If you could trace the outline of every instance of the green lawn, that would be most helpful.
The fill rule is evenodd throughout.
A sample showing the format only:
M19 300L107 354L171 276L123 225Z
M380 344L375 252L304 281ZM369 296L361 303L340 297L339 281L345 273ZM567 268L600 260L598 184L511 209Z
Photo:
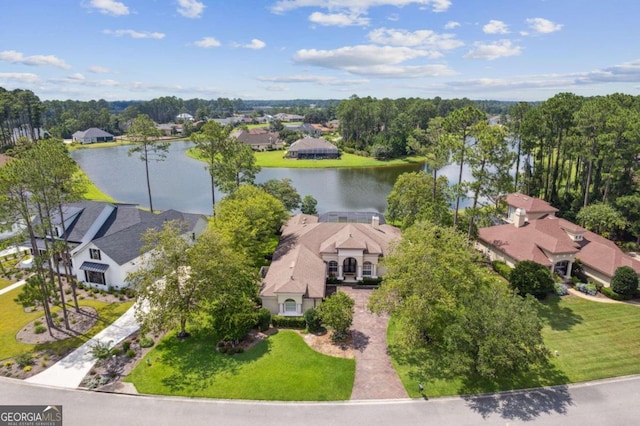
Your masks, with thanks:
M6 279L0 278L0 290L7 287L15 282L7 280Z
M149 354L151 366L142 361L125 380L134 383L139 392L148 394L179 395L198 397L287 401L296 400L324 401L349 399L354 381L355 369L355 360L332 357L318 353L308 347L301 337L293 331L280 331L244 353L231 356L219 354L215 349L215 339L208 335L195 334L188 339L179 342L171 332Z
M387 161L383 161L368 157L363 157L352 154L343 153L340 159L316 160L297 160L284 158L285 151L279 150L280 151L255 152L257 164L261 167L268 168L342 168L365 167L382 167L403 165L424 162L424 157L410 156ZM187 149L187 155L196 159L201 159L196 148Z
M410 396L419 398L418 383L423 382L427 396L439 396L486 392L572 383L640 373L640 307L623 304L613 304L593 302L574 296L566 296L562 298L553 297L541 304L539 313L545 324L543 334L546 345L553 354L558 350L558 356L552 355L548 365L530 372L496 382L461 377L450 379L438 378L438 371L411 366L403 361L405 355L393 347L391 351L393 364ZM392 320L387 335L388 341L392 344L395 334L395 325Z
M120 316L131 306L132 302L116 304L109 304L102 302L86 300L80 301L81 306L87 306L95 308L101 318L85 335L56 342L37 345L19 343L16 339L17 332L31 321L43 316L42 311L25 313L23 308L13 301L22 290L18 288L0 296L0 360L12 357L24 352L49 349L56 351L78 347L83 343L96 334ZM55 308L54 313L61 309Z
M101 191L88 177L79 167L76 175L86 177L87 187L84 196L86 200L96 201L113 202L117 202L114 198Z

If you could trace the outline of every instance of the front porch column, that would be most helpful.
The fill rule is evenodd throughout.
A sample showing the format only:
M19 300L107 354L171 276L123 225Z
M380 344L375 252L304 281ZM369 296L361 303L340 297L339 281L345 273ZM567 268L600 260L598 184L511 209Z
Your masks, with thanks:
M565 278L569 279L571 276L573 262L569 260L567 270L565 277Z
M377 264L372 264L372 275L371 277L375 279L375 278L379 278L377 276Z
M362 280L362 268L361 263L358 263L357 269L357 273L356 280L358 281Z
M343 272L343 266L342 262L338 262L338 275L337 279L339 280L343 280L344 279Z
M278 306L278 310L280 315L284 313L284 305L283 303L279 303Z
M298 314L302 314L302 304L297 304L296 307L296 311Z

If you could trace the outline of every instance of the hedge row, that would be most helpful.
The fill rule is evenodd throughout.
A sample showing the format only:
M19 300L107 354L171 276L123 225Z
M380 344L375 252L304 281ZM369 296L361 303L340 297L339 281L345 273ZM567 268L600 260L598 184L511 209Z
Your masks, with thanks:
M304 317L293 317L274 315L271 321L273 326L276 327L303 329L306 328L306 322Z
M500 261L493 261L492 264L493 270L507 280L510 280L511 271L513 270L511 267L504 262Z
M602 294L603 294L611 299L621 301L628 300L632 298L624 295L621 295L615 292L609 287L603 287L601 290Z

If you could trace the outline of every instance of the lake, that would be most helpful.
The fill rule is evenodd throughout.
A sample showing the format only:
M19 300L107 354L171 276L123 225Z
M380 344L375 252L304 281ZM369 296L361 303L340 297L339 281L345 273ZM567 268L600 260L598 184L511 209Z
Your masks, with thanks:
M301 169L263 168L256 178L256 183L262 183L270 179L290 178L302 198L309 193L319 202L317 208L320 213L332 211L366 211L384 213L387 198L399 174L421 170L425 166L417 164L390 167L322 169ZM150 178L154 208L161 210L173 209L192 213L211 214L211 201L210 178L204 163L188 157L185 151L194 145L190 142L172 142L167 158L160 162L149 162ZM144 165L137 155L128 156L129 145L105 148L77 150L70 153L72 157L95 184L100 189L120 202L133 203L148 208L148 201ZM457 182L457 166L451 164L439 173L447 176L450 182ZM216 190L216 201L220 200L223 194ZM464 180L470 179L469 171L465 170Z

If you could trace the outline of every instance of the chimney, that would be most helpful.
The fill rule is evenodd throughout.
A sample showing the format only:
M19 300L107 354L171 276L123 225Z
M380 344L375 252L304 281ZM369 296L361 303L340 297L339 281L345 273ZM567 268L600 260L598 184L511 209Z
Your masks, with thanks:
M525 225L526 217L526 213L525 209L519 208L517 208L514 214L514 224L516 228L517 228L521 227Z
M377 230L379 229L380 221L379 216L372 216L372 219L371 224L373 228Z

